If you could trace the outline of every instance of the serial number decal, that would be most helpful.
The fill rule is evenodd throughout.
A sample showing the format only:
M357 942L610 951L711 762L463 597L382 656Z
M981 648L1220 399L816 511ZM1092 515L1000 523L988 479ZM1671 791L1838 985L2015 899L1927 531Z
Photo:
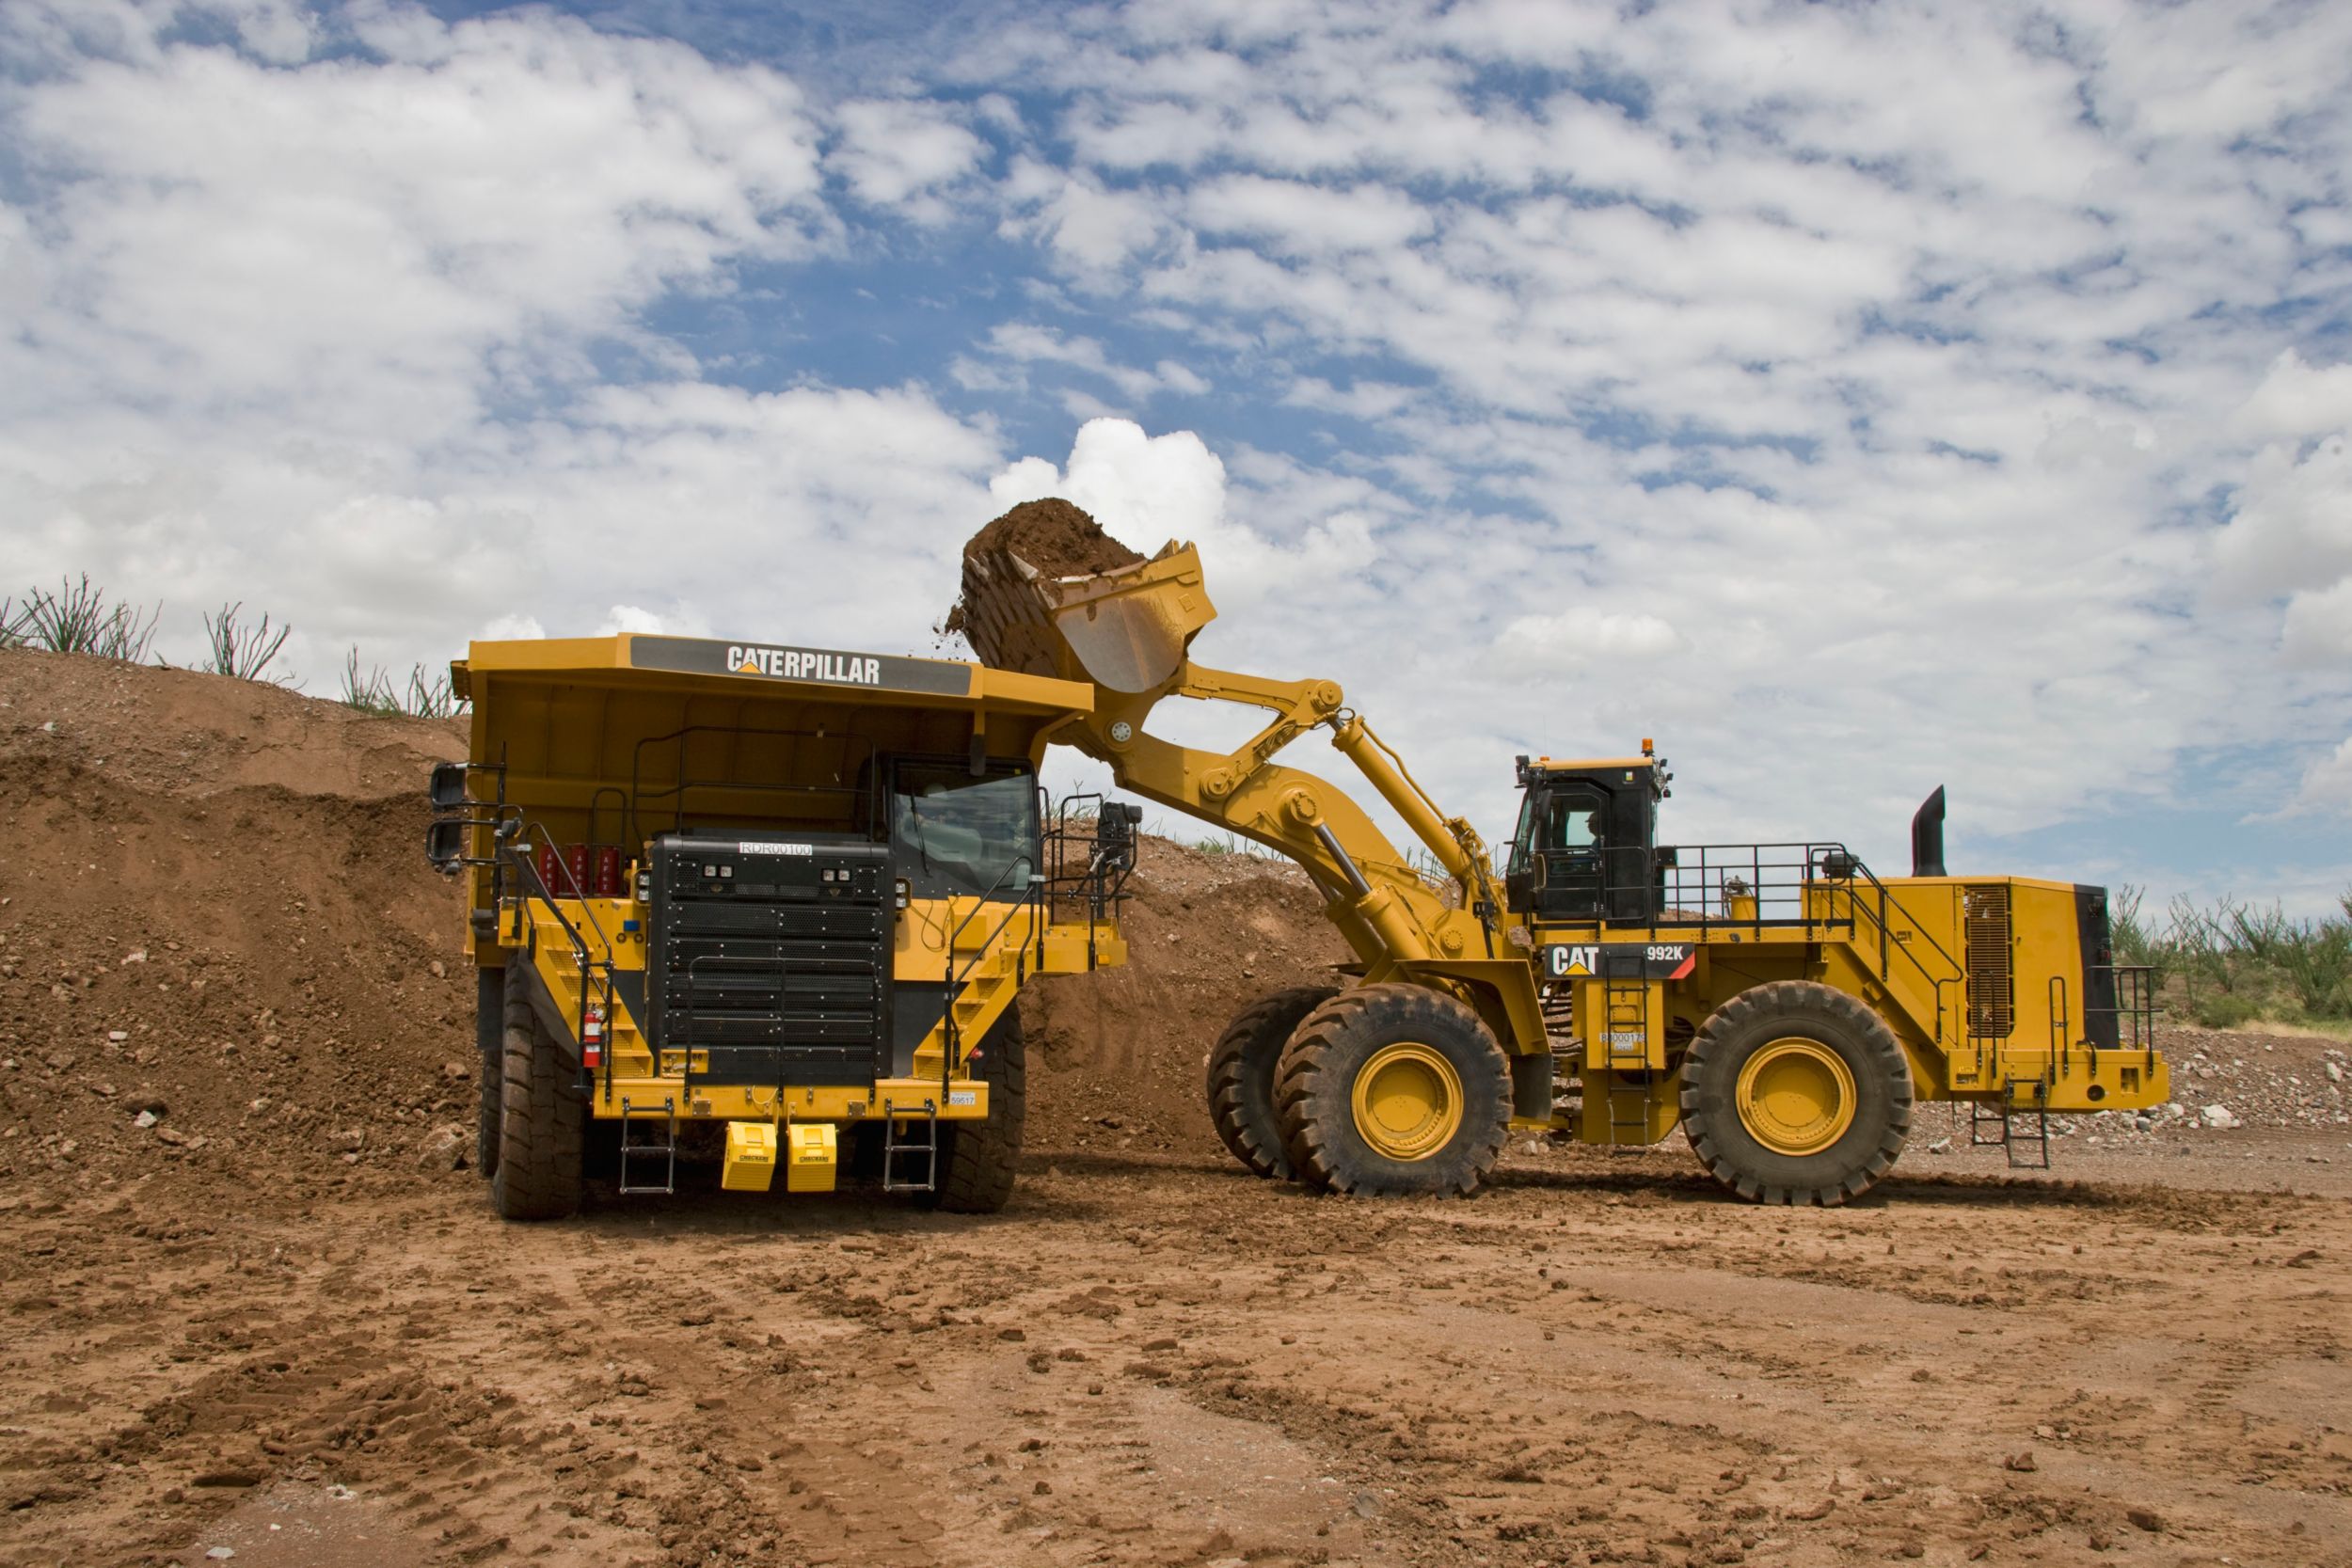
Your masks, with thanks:
M814 851L812 844L771 841L739 841L737 847L739 853L749 855L762 854L799 857L811 857Z
M1688 977L1695 964L1695 943L1616 943L1552 944L1545 949L1546 974L1556 978L1586 976L1636 979L1678 979Z
M976 1106L977 1101L977 1090L949 1090L948 1102L951 1106Z

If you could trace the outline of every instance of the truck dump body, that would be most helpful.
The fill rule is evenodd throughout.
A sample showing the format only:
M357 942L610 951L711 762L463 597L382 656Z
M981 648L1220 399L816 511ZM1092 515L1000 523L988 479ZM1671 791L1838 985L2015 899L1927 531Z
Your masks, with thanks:
M1087 687L951 661L670 637L474 642L453 680L474 707L463 778L437 780L436 859L468 875L470 953L505 998L523 992L539 1026L564 1054L596 1162L600 1123L621 1188L667 1190L697 1124L729 1124L724 1140L723 1184L753 1187L781 1159L796 1190L830 1184L834 1165L861 1148L888 1186L931 1189L959 1124L991 1124L1006 1088L987 1053L1018 1049L1011 1002L1027 974L1080 971L1122 960L1116 906L1134 840L1119 812L1048 820L1034 777L1048 730L1091 705ZM879 1129L879 1156L854 1134Z

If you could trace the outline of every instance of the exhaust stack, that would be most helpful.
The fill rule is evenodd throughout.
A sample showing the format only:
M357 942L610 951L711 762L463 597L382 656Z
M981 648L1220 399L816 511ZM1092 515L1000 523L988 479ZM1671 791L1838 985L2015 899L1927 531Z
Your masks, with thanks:
M1945 865L1943 830L1946 812L1946 789L1940 785L1924 801L1912 819L1911 830L1914 877L1943 877L1948 875Z

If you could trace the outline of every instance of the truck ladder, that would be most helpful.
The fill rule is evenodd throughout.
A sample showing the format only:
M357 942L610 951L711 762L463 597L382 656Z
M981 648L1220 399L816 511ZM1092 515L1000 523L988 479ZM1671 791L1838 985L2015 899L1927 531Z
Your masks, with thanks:
M924 1135L920 1142L900 1135L900 1120L918 1120L913 1114L897 1113L890 1101L883 1103L884 1140L882 1164L882 1185L885 1192L931 1192L936 1189L937 1161L939 1151L937 1102L926 1098L920 1118ZM902 1179L901 1161L920 1161L919 1180L907 1171Z
M661 1116L662 1136L658 1142L650 1137L632 1142L631 1128L642 1124L650 1129L655 1119L650 1114L632 1117L630 1101L625 1096L622 1101L618 1190L623 1195L669 1195L675 1192L677 1125L675 1098L664 1097ZM662 1163L660 1180L632 1181L631 1162L636 1159L640 1165L658 1158Z

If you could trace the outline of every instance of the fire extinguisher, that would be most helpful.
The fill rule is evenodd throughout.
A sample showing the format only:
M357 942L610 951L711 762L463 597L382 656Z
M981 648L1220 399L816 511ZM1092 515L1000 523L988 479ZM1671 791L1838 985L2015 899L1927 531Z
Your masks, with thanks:
M606 846L596 849L594 892L598 897L617 897L621 891L621 866L620 850L617 846Z
M594 1071L603 1065L605 1019L603 1006L600 1002L591 1001L586 1005L581 1030L582 1062L585 1069Z

